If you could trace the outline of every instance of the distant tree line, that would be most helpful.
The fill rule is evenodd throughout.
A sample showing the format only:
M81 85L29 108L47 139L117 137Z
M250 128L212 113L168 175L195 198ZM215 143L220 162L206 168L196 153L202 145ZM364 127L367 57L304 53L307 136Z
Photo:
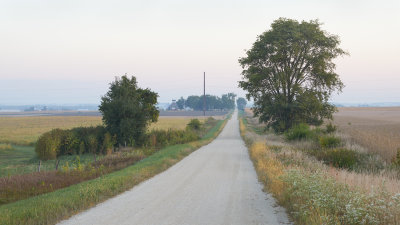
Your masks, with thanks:
M205 98L206 104L205 106L206 110L210 111L215 110L227 110L234 109L235 107L235 99L236 95L233 93L227 93L229 94L224 94L220 97L212 95L206 95ZM188 96L186 100L182 97L176 102L178 109L183 109L187 107L192 109L195 110L203 110L203 96L199 96L193 95L192 96Z
M149 148L160 148L167 145L185 143L191 141L197 140L201 137L202 124L197 120L192 120L187 126L186 130L154 130L148 133L147 129L150 123L158 121L159 112L156 107L158 94L148 89L139 88L135 77L129 77L125 75L110 83L109 91L102 97L99 109L103 116L103 125L95 127L82 127L64 130L62 129L54 129L41 135L36 143L35 150L39 158L44 160L55 159L63 155L67 155L92 153L95 161L98 154L107 155L118 150L123 146L137 146ZM232 92L221 97L209 96L208 101L209 109L231 109L235 106L234 102L235 96ZM197 110L200 105L202 109L202 99L198 96L191 96L187 99L190 106ZM213 124L213 119L205 121L205 125Z
M245 98L241 97L240 96L237 100L237 108L240 110L244 110L244 109L246 106L247 102Z

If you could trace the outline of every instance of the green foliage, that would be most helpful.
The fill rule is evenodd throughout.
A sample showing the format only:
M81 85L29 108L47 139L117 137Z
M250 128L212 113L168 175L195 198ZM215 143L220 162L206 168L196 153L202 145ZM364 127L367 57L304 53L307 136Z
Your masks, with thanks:
M105 154L109 155L113 152L113 148L115 144L115 139L117 138L113 138L109 132L107 132L104 137L104 139L102 145L102 153Z
M101 126L95 127L83 127L75 128L68 130L54 129L41 135L36 143L35 150L39 158L45 160L54 159L62 155L69 155L78 154L91 153L95 154L102 153L102 144L105 138L110 138L107 135L105 128ZM112 146L115 142L113 139L111 140L106 140L107 147Z
M304 123L303 123L296 125L289 129L285 134L286 139L291 141L294 140L303 140L310 139L314 137L314 133L313 133L308 125Z
M131 145L141 139L145 133L148 126L151 122L156 122L159 116L159 112L156 107L158 94L148 89L139 88L135 77L128 78L126 74L120 78L116 78L116 80L110 84L109 91L102 97L99 109L103 116L103 121L106 125L107 130L112 135L116 135L118 144L124 145L126 143Z
M234 109L235 105L235 99L236 95L233 93L227 93L229 94L224 94L220 97L211 95L207 95L205 96L206 100L206 110L227 110ZM203 96L198 96L192 95L187 98L187 100L186 100L182 98L178 101L180 101L184 102L186 106L193 109L194 110L203 110ZM179 107L179 105L177 101L178 107Z
M400 148L398 148L396 154L396 155L393 160L394 165L399 166L400 166Z
M296 224L305 224L309 225L324 224L368 225L389 224L398 224L398 218L400 199L398 194L393 195L383 192L378 192L366 193L357 189L351 188L347 185L341 184L319 171L311 173L307 173L297 170L290 170L281 178L286 184L284 190L285 190L283 202L288 208Z
M197 130L197 131L201 129L202 125L200 121L196 118L195 119L191 119L189 123L187 125L187 129L192 130Z
M181 110L185 108L185 105L186 101L182 96L176 103L179 109L181 109Z
M245 98L239 97L237 100L237 108L240 110L244 110L244 109L246 106L247 102Z
M145 140L143 144L145 147L158 148L164 147L170 145L180 144L187 143L193 141L199 140L199 136L194 131L190 130L176 130L170 129L168 130L152 130L150 133L146 134L146 136Z
M0 224L27 224L54 224L61 220L76 214L79 212L131 188L137 184L165 170L201 146L209 143L223 128L224 121L220 120L216 126L212 129L199 141L186 144L170 146L160 151L133 165L118 171L102 176L101 179L94 179L49 193L40 195L39 196L0 206Z
M39 137L39 138L36 144L35 149L36 152L39 158L45 160L54 159L59 155L60 151L61 142L62 142L61 138L62 130L58 129L55 129L51 131L43 134Z
M307 123L313 125L320 125L324 118L332 118L335 107L327 102L334 91L342 91L343 85L338 74L334 73L335 65L332 60L346 53L338 47L340 43L339 38L321 30L319 21L301 22L289 19L281 18L271 24L272 29L261 34L253 45L251 49L247 51L247 56L239 59L239 62L243 68L243 80L239 82L239 86L248 92L247 98L254 98L253 113L277 132L284 132L296 124L301 123Z
M322 160L325 163L339 168L354 169L356 165L360 162L362 158L362 154L356 151L348 149L342 148L338 148L340 149L329 149L317 151L316 150L314 154L318 160Z
M330 122L330 124L329 122L326 126L326 133L332 133L336 132L337 128L337 127Z
M333 148L338 147L342 144L340 138L333 136L321 136L319 139L319 143L322 148Z

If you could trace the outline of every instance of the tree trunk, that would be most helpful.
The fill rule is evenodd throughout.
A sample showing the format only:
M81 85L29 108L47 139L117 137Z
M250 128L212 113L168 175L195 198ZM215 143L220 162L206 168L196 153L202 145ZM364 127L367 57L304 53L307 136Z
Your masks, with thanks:
M41 160L39 160L38 168L38 172L40 172L41 164Z

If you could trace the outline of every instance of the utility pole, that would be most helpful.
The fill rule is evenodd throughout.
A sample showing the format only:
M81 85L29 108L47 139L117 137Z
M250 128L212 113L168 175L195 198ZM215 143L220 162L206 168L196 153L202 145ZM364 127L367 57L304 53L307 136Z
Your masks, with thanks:
M203 116L205 116L206 105L205 90L205 71L204 73L204 77L203 82L204 80L203 85Z

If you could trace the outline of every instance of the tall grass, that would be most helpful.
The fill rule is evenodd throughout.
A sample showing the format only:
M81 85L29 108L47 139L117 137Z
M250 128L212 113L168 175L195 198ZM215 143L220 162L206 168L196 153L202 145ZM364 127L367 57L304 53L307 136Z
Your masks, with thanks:
M225 125L226 121L219 121L216 126L207 133L201 140L185 144L176 145L167 147L155 153L141 161L133 165L118 171L100 177L49 193L8 204L0 206L0 224L8 225L9 224L53 224L62 219L64 219L120 193L149 178L165 170L201 146L210 143L219 133Z
M0 117L0 143L7 143L19 145L33 145L36 141L39 136L44 133L56 128L68 129L81 126L85 127L90 126L94 126L102 124L101 117L97 116L35 116L31 117Z
M292 219L298 224L316 225L319 224L342 224L346 225L357 224L400 224L400 194L389 192L385 189L378 188L373 191L367 190L355 184L349 185L331 174L341 173L356 174L347 170L342 170L326 165L315 159L308 157L304 152L293 149L291 146L284 144L277 146L272 151L265 143L265 137L259 136L255 138L250 129L246 129L243 122L240 122L240 129L244 139L248 143L250 156L255 166L259 179L263 182L265 189L272 193L279 203L287 208Z
M6 143L20 145L34 145L40 135L53 129L59 128L60 129L70 129L76 127L87 127L101 125L102 121L100 116L34 116L30 117L0 117L0 143ZM149 130L156 129L184 129L192 117L160 117L157 123L150 124ZM199 119L204 123L204 119Z

